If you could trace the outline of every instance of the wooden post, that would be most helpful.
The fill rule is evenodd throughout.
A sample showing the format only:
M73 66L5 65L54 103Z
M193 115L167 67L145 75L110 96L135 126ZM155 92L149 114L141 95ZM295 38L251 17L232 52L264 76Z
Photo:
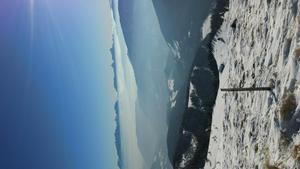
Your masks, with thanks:
M270 91L273 89L270 87L252 87L248 88L221 88L221 91L228 92L243 91Z

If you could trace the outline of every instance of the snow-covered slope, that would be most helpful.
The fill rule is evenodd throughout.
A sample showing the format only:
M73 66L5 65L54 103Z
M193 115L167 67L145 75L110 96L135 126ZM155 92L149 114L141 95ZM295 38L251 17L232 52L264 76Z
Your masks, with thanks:
M225 15L225 20L215 43L215 55L218 65L225 64L224 71L220 74L220 88L225 87L231 87L274 86L273 91L249 92L223 92L219 91L214 112L209 152L207 162L205 168L218 168L222 169L245 168L269 168L273 167L290 169L299 167L300 143L300 136L297 132L300 126L300 72L299 68L300 58L300 14L298 10L300 3L296 0L230 0L230 5L229 10Z

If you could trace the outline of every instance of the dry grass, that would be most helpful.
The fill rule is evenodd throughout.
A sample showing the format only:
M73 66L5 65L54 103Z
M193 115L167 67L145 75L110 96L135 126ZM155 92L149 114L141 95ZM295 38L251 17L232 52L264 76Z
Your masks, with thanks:
M296 160L299 162L300 162L300 144L296 145L294 145L291 152L291 156Z
M270 156L269 151L267 148L264 153L265 155L265 160L264 169L281 169L279 168L280 164L271 164L270 161Z
M266 161L264 167L264 169L280 169L279 166L281 164L270 164L270 162L269 157L266 157Z
M281 169L277 167L272 165L267 165L266 164L265 169Z
M297 106L296 99L295 95L291 92L290 91L286 91L283 96L282 99L280 107L280 118L283 122L284 121L290 120Z
M297 46L294 50L294 52L293 53L295 58L298 59L300 58L300 46Z

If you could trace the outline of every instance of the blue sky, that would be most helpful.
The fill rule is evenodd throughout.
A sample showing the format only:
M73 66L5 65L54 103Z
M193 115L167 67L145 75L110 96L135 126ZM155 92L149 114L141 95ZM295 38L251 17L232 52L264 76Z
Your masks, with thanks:
M113 73L111 67L111 57L109 50L112 44L112 28L108 0L19 0L0 0L0 7L0 96L0 168L15 169L19 168L42 169L117 169L116 154L113 131L115 130L113 105L116 98L113 86Z

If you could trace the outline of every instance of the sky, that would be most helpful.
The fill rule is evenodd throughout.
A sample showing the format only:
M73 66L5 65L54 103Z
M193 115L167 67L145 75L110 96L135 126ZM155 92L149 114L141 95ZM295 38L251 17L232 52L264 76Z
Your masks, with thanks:
M108 0L0 0L0 116L0 168L17 169L21 168L40 169L117 169L117 160L113 134L115 129L113 105L116 97L113 87L113 72L111 66L112 61L109 51L112 45L112 25Z

